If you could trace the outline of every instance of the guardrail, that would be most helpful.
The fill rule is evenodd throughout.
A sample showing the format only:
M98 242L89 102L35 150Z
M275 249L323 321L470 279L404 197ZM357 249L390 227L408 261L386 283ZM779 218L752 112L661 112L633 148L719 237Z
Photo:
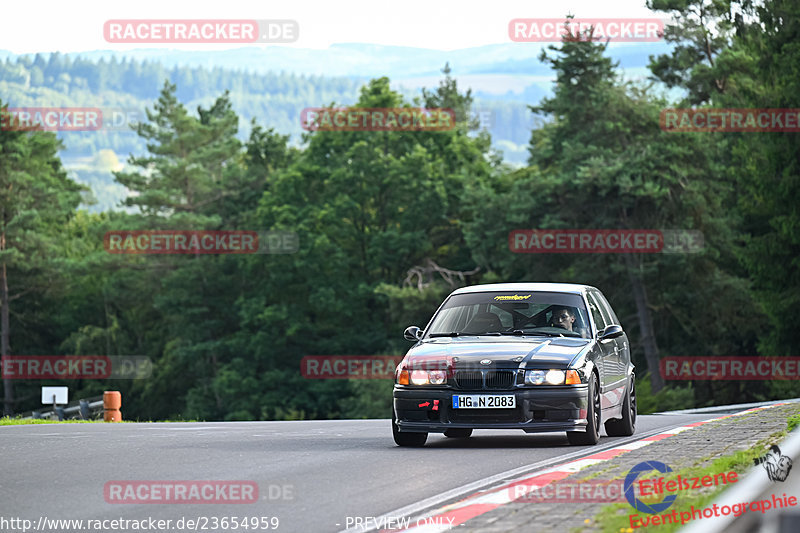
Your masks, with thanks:
M103 396L97 396L79 400L76 402L71 402L64 407L57 406L45 409L40 409L32 411L26 416L20 417L23 419L49 419L56 417L61 421L71 419L80 419L87 420L96 419L102 417L103 409Z
M689 414L718 414L733 413L757 407L773 405L777 402L784 403L796 403L800 402L800 398L792 398L790 399L773 400L762 402L738 404L734 404L722 406L715 406L698 408L650 413L654 415L666 415Z

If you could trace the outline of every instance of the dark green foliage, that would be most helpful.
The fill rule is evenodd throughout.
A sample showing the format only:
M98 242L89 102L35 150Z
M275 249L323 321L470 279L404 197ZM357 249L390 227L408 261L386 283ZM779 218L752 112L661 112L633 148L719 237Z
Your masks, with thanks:
M650 87L621 81L604 45L576 38L541 55L557 76L554 94L530 108L549 121L530 134L529 165L516 171L502 166L487 134L476 135L467 119L447 132L318 132L305 134L303 149L291 147L280 120L297 120L297 102L364 107L451 107L464 120L475 105L470 92L460 93L446 66L441 84L412 101L391 88L388 78L372 79L357 92L351 81L331 81L326 91L309 95L301 78L236 74L194 69L167 71L155 63L74 60L58 54L20 58L0 64L3 87L57 90L74 98L96 91L135 91L138 101L152 101L147 120L136 128L136 147L122 171L113 152L98 151L91 139L75 138L93 157L90 172L114 172L115 184L136 192L126 202L130 212L76 213L82 190L62 169L53 134L0 132L0 222L8 237L1 254L10 290L8 338L15 354L147 355L156 365L148 380L70 383L72 399L95 395L110 387L122 391L125 417L224 420L389 417L392 380L321 380L302 377L299 364L305 355L398 355L408 349L401 332L408 325L424 326L443 297L458 285L504 281L564 281L596 285L609 297L632 341L640 412L797 396L796 382L662 382L655 375L659 357L702 355L797 355L800 302L800 222L798 211L799 136L789 133L666 133L658 126L661 108L698 103L720 107L796 107L800 66L800 13L794 3L779 0L755 7L750 2L652 1L652 6L676 16L667 38L678 45L673 54L652 59L652 75L669 86L685 90L684 102L667 102ZM300 250L286 255L109 255L102 247L105 232L123 229L200 229L289 230L299 234ZM509 230L536 228L694 229L704 232L705 248L696 254L512 254L507 246ZM35 408L39 382L18 383L14 410ZM252 92L269 95L269 110L252 104L250 114L235 112ZM281 99L293 90L301 100Z

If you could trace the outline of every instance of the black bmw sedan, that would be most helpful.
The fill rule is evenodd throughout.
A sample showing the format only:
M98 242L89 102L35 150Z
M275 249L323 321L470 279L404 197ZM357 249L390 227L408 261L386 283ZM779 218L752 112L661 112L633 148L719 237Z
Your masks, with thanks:
M574 445L592 445L598 442L601 423L609 436L628 436L634 433L637 413L634 368L631 361L629 342L614 311L598 288L584 285L547 283L510 283L472 286L456 290L445 299L424 330L412 325L405 330L404 337L415 343L396 370L393 397L393 437L398 446L423 446L429 432L443 432L446 437L468 438L474 429L518 429L527 432L566 431L569 442Z

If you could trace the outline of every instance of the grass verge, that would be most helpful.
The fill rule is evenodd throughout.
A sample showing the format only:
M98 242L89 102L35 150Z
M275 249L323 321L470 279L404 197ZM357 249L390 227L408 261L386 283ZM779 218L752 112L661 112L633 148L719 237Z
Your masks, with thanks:
M61 421L55 420L33 419L9 418L8 416L0 418L0 426L28 425L43 424L69 424L92 423L105 423L102 419L98 420L77 420L79 419ZM203 422L198 420L164 420L155 422L151 421L131 420L124 420L114 423L174 423Z
M24 425L41 424L52 424L75 423L89 423L104 422L101 420L71 420L59 421L55 420L33 419L9 418L8 416L0 418L0 426Z

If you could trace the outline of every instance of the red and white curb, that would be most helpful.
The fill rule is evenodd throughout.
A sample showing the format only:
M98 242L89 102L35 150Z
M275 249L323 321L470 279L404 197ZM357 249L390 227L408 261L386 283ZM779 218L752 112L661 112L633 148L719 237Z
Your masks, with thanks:
M585 467L606 461L633 450L641 448L687 430L709 423L733 417L742 416L773 407L786 404L778 403L772 405L753 408L748 410L674 428L648 437L540 471L532 476L516 479L488 491L481 491L452 504L444 506L410 522L418 525L406 529L382 530L382 533L392 531L405 531L417 533L433 533L447 531L476 517L513 502L527 493L563 479Z

